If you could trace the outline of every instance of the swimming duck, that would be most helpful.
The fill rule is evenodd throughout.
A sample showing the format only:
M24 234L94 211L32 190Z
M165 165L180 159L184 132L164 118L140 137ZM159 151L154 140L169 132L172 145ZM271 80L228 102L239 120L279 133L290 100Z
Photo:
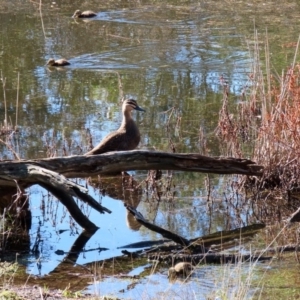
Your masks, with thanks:
M132 110L145 111L144 109L140 108L135 100L131 99L127 99L123 101L122 108L123 119L121 125L119 129L107 135L98 145L84 155L94 155L112 151L124 151L131 150L135 149L138 145L140 141L140 133L138 128L131 115Z
M169 268L168 273L168 278L172 280L173 279L177 278L179 276L187 277L190 275L194 268L191 263L183 262L179 262L181 263L177 263L174 267Z
M62 66L70 65L70 63L65 59L61 59L55 60L52 58L50 58L47 63L47 65L52 66L57 66L55 67Z
M81 12L80 10L76 10L72 17L73 18L91 18L97 15L96 13L90 10Z

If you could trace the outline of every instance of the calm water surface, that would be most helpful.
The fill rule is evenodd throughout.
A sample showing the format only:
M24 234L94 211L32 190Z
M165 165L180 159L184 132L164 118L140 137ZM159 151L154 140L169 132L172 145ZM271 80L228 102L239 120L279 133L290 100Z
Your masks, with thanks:
M251 53L254 28L258 29L260 42L264 41L267 27L274 68L280 68L290 63L294 48L290 45L296 41L299 18L294 15L299 9L299 3L291 1L279 7L277 1L248 3L242 1L224 5L222 1L205 2L201 1L165 1L165 5L149 1L133 1L122 4L99 1L90 1L85 5L80 1L60 1L43 3L41 15L35 2L21 1L0 1L0 69L6 81L4 94L1 87L0 120L5 125L4 96L7 104L7 123L19 126L20 132L9 141L22 158L26 159L56 155L75 155L87 152L89 133L95 145L109 132L118 128L121 120L120 101L122 97L134 97L147 113L133 113L142 134L141 149L153 149L170 151L173 144L177 152L198 152L211 155L218 155L223 151L214 133L222 100L221 76L229 85L232 95L232 106L236 103L243 88L249 84L248 76L251 71ZM135 204L145 217L159 225L189 238L224 229L234 228L248 223L249 215L241 213L237 216L236 209L225 204L223 191L236 201L227 184L228 177L211 176L213 205L208 206L204 183L206 174L165 173L159 188L163 193L162 201L157 202L156 191L147 191L143 183L148 172L131 172L137 183L142 183L138 195L126 196L115 183L105 183L101 186L89 185L89 193L112 211L111 215L101 215L82 205L83 210L100 228L86 246L86 250L102 247L109 250L85 252L78 258L77 263L82 264L115 256L121 254L120 246L138 241L160 239L157 235L144 228L133 230L121 200ZM28 273L42 275L50 273L64 257L57 254L57 250L68 252L81 230L71 219L67 211L43 189L35 185L29 191L33 216L32 245L37 242L37 232L41 237L38 246L38 254L30 256L26 263ZM92 9L98 13L97 17L87 22L70 18L74 11L78 9ZM63 57L68 59L72 65L64 68L48 68L45 64L50 57L57 59ZM1 144L1 159L13 158L12 153ZM200 131L205 137L205 146L199 141ZM19 104L16 108L17 91Z

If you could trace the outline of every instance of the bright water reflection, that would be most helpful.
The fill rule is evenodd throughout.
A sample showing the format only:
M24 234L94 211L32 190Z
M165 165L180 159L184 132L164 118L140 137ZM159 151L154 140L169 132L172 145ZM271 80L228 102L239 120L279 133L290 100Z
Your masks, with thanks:
M29 258L30 262L27 267L30 274L40 275L44 275L49 273L55 269L59 263L70 250L78 235L81 231L80 227L71 220L65 208L55 198L49 197L38 187L36 186L31 188L31 193L30 198L31 202L33 223L31 231L32 239L31 250L37 242L39 252L32 254ZM146 241L160 239L162 237L142 227L137 231L130 229L130 220L122 201L118 201L107 196L103 196L95 189L89 188L89 194L101 202L101 204L111 210L112 214L100 214L87 206L79 204L83 211L100 229L94 234L85 247L85 252L80 255L75 263L80 264L84 264L117 256L122 255L120 247L139 241ZM145 194L141 197L138 209L143 215L153 222L189 238L203 235L209 232L208 223L210 217L207 216L208 210L206 204L206 198L201 196L201 190L194 190L194 196L189 199L188 197L181 197L183 187L177 182L180 180L175 177L173 182L176 187L172 193L177 191L177 195L170 204L164 203L160 205L156 202L152 202L151 195L148 199ZM219 229L224 227L223 221L219 221ZM214 214L222 214L222 211L216 212ZM128 204L131 199L126 199ZM136 177L140 180L144 177ZM102 251L99 248L107 248ZM187 222L187 219L193 219ZM131 250L139 250L135 248Z
M31 206L33 209L33 225L31 230L32 238L32 248L39 233L42 239L38 244L40 252L36 258L33 254L27 267L28 273L38 275L44 275L49 273L55 269L69 251L81 231L80 227L70 220L65 208L56 200L45 197L45 206L46 218L44 218L39 208L41 203L41 196L40 189L36 188L31 198ZM99 215L99 213L85 206L81 206L83 211L100 229L92 236L84 250L89 252L81 253L76 262L78 265L122 255L121 249L116 249L127 244L142 240L156 238L151 233L135 231L130 230L126 225L126 211L122 202L113 200L108 197L96 196L90 188L91 195L96 199L100 197L102 205L112 210L113 214L107 214ZM100 252L99 247L108 249Z
M241 280L242 276L247 278L253 276L253 272L251 264L246 264L234 268L215 266L202 266L196 269L192 276L186 281L179 279L174 282L169 282L167 278L166 274L153 274L143 279L139 283L135 283L133 279L120 279L111 277L91 284L86 291L100 296L104 295L118 297L124 299L170 299L174 300L193 299L233 299L237 297L244 299L252 299L255 290L243 285Z

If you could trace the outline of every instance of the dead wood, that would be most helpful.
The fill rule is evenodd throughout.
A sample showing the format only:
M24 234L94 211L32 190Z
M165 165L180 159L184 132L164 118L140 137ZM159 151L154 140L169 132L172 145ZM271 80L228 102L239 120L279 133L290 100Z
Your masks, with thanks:
M175 170L210 173L227 174L261 175L262 167L247 159L241 159L218 157L208 157L197 154L180 154L150 151L125 151L123 152L113 152L92 156L79 156L63 157L16 161L4 161L0 162L0 187L26 188L34 184L39 184L50 192L62 202L67 208L72 216L79 225L88 230L93 231L98 227L91 222L83 214L76 204L73 198L75 197L87 203L96 210L101 213L107 212L110 213L108 209L100 205L97 201L87 194L87 189L74 183L66 178L87 177L105 173L112 173L131 170ZM186 245L187 241L183 238L177 236L177 242ZM166 231L164 236L169 237Z
M289 222L293 223L296 222L300 222L300 207L290 216L289 221Z
M83 228L90 232L94 231L99 228L87 218L82 212L76 203L73 197L75 197L87 203L99 212L102 213L108 212L109 214L111 211L101 205L95 200L91 196L87 195L88 190L85 188L69 180L62 175L56 173L47 169L35 165L27 164L22 167L22 173L26 174L27 181L26 184L30 182L38 184L53 194L56 198L60 200L62 204L66 206L71 215L78 224ZM14 181L15 185L18 184Z
M162 236L175 242L183 246L188 246L189 244L189 240L176 234L162 228L156 225L149 222L144 218L142 214L132 207L128 205L124 204L128 211L132 214L133 214L137 221L143 225L147 228L151 230L161 234Z
M30 176L28 169L34 166L43 168L63 175L69 178L83 177L87 177L104 173L109 173L133 170L150 170L154 169L163 170L179 170L183 171L222 174L262 175L263 167L256 165L253 161L245 159L218 157L208 157L193 153L189 154L181 154L152 151L125 151L121 152L111 152L99 155L91 156L77 156L50 158L32 160L14 161L4 161L0 162L0 185L11 185L15 186L14 180L30 183L34 183L38 180L38 176Z
M106 212L110 213L111 211L106 208L102 206L97 202L91 196L87 195L88 190L81 186L52 171L36 166L28 165L28 176L37 182L41 186L46 189L53 194L56 198L60 200L62 204L66 206L74 220L83 228L92 232L99 228L89 220L82 212L72 197L75 197L89 204L100 213Z
M274 253L279 254L285 252L299 252L300 250L300 245L298 244L286 244L288 245L276 246L278 247L267 248L266 251L260 251L263 253ZM260 252L257 249L256 253Z
M152 247L153 246L162 245L171 242L169 239L164 239L162 240L152 240L137 242L129 244L123 246L117 247L117 249L140 248Z
M73 197L64 191L64 187L60 188L54 187L53 185L45 183L40 183L40 185L51 193L58 199L60 200L62 204L66 206L70 214L79 225L83 228L90 232L90 231L92 232L99 228L85 216L80 209L74 200Z
M220 253L210 250L213 249L218 249L218 251L230 248L237 244L236 239L239 244L243 243L245 238L253 237L260 230L264 228L265 224L255 224L241 228L227 231L221 231L202 237L189 240L151 223L145 219L141 213L128 205L124 205L137 220L139 222L147 228L156 232L176 243L177 244L167 242L166 244L156 246L139 251L131 252L124 250L121 252L131 258L140 257L147 255L148 259L158 261L164 261L173 265L179 262L185 261L193 264L204 263L235 263L239 261L259 261L272 259L258 254L247 254L233 253L235 254ZM130 248L132 245L128 245Z
M161 262L163 261L173 265L180 262L189 262L194 265L202 263L207 264L215 264L232 263L252 261L263 261L272 259L272 256L263 256L248 254L234 254L212 253L207 253L203 254L180 254L176 255L172 254L160 255L161 256L153 255L148 255L148 260L158 260Z
M226 247L228 248L233 246L231 242L233 241L236 245L236 241L241 241L245 239L246 238L252 237L256 234L262 229L265 228L265 224L253 224L251 225L235 229L233 230L219 231L202 237L196 238L189 240L189 244L194 246L197 245L201 245L204 247L210 247L214 245L221 245L222 247L222 251Z
M261 229L265 228L265 224L255 224L232 230L226 231L221 231L202 237L191 239L187 239L147 221L140 212L139 212L134 208L126 204L124 204L127 209L136 219L136 220L147 228L160 234L164 237L169 239L180 245L185 247L189 247L189 250L195 252L202 251L210 247L217 244L221 244L224 249L225 243L229 243L231 245L230 241L238 240L243 238L250 237L254 236Z

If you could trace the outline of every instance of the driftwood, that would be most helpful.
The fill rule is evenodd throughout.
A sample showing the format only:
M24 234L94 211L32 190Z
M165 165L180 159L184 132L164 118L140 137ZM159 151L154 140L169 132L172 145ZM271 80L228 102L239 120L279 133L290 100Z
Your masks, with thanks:
M174 233L160 227L154 224L149 222L144 218L142 214L132 207L128 205L124 205L130 213L133 214L137 221L143 225L147 228L151 230L161 234L163 237L171 240L183 246L188 246L190 241Z
M209 248L213 245L218 244L225 243L229 242L233 240L238 240L242 238L251 237L258 233L261 229L265 228L265 224L255 224L241 228L236 229L228 231L222 231L211 234L204 237L200 237L191 239L187 239L172 232L147 221L140 212L139 212L134 208L130 206L125 204L125 206L127 209L136 219L139 222L147 228L160 234L164 237L184 247L189 247L189 251L199 251L199 249Z
M197 154L178 154L152 151L126 151L122 152L113 152L92 156L77 156L15 161L4 161L0 162L0 189L9 187L20 191L34 184L39 184L50 192L60 200L67 208L72 216L79 225L90 231L96 230L97 226L84 216L81 211L75 203L73 196L87 203L101 213L110 212L108 209L100 205L97 201L87 194L87 189L67 179L68 178L88 177L106 173L113 173L131 170L179 170L186 171L225 174L261 175L263 168L251 161L246 159L225 158L219 157L208 157Z
M57 274L68 276L68 281L75 282L74 289L84 289L95 276L105 276L126 277L137 279L138 275L129 275L131 271L139 265L146 265L150 259L156 261L163 261L162 267L166 269L166 265L171 266L182 261L189 261L194 264L203 263L212 263L216 264L223 263L233 263L239 261L261 260L270 259L270 257L261 257L254 253L254 255L242 255L214 253L195 254L191 261L191 255L181 254L182 252L175 254L161 254L162 247L156 248L156 252L149 253L149 249L146 249L131 253L125 250L122 252L126 255L119 256L115 256L111 258L98 261L93 261L86 264L81 264L77 261L80 254L89 251L95 251L95 254L109 249L105 248L98 248L85 250L85 246L94 233L83 231L76 239L68 252L58 250L54 253L58 255L64 255L59 264L50 272L48 276L29 276L28 283L34 284L38 284L42 286L47 284L47 287L57 288ZM136 243L128 245L122 247L132 248L132 245L139 247L148 246ZM65 289L65 281L61 281L61 289ZM148 245L157 243L157 241L149 241ZM159 241L164 244L167 241ZM20 259L24 255L21 252ZM153 268L151 268L151 273L153 272Z
M272 259L272 256L261 256L253 254L238 254L208 253L204 253L206 254L180 255L168 254L159 256L159 260L157 255L148 255L148 260L157 260L166 262L173 265L177 263L185 261L186 262L190 262L194 265L201 263L208 264L216 264L233 263L242 262L259 261L263 261Z
M252 237L262 229L265 228L265 224L255 224L242 228L238 228L234 230L217 232L206 236L192 239L187 239L147 221L140 212L126 204L125 206L129 211L137 220L139 222L147 228L160 234L164 237L169 239L175 243L161 245L142 250L143 251L130 252L124 249L122 253L130 257L135 257L148 255L148 259L153 260L172 262L173 264L182 261L188 261L197 264L202 262L209 263L233 263L237 261L262 260L270 259L272 257L265 257L255 254L231 254L217 253L211 249L218 249L223 250L231 247L235 245L237 240L241 243L246 238ZM131 249L131 244L126 246Z
M181 154L152 151L124 151L122 152L111 152L99 155L91 156L77 156L15 161L4 161L0 162L0 185L8 185L15 186L14 180L27 182L32 184L39 181L39 176L35 170L39 168L43 168L63 175L68 178L87 177L105 173L109 173L133 170L150 170L154 169L163 170L177 170L193 172L199 172L221 174L262 175L263 167L255 164L252 160L221 157L209 157L196 154Z

